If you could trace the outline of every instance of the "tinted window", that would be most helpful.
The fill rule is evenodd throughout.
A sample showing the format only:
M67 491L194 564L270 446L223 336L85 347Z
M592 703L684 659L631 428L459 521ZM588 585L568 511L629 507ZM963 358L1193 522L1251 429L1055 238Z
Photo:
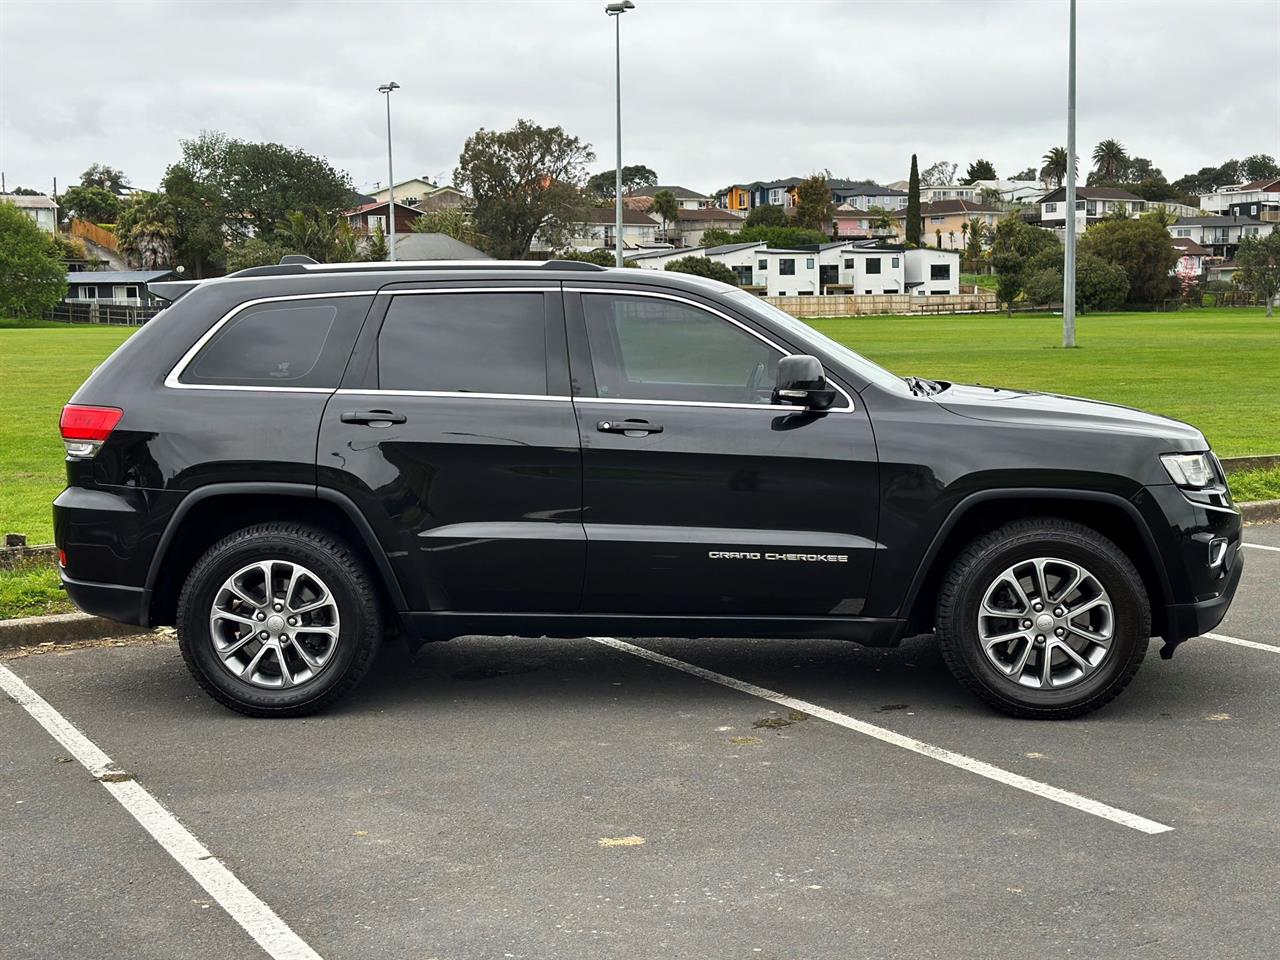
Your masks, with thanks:
M789 258L779 259L779 271L780 275L795 275L795 260Z
M547 392L544 303L542 293L439 293L394 297L378 337L379 387L387 390L450 391L541 395Z
M181 374L180 382L192 384L329 388L337 387L369 303L366 297L269 302L243 309L224 324Z
M665 299L611 295L586 295L582 297L593 369L599 397L742 403L769 403L780 353L737 325L697 307Z
M865 273L870 274L881 274L881 262L880 258L867 258L865 266Z

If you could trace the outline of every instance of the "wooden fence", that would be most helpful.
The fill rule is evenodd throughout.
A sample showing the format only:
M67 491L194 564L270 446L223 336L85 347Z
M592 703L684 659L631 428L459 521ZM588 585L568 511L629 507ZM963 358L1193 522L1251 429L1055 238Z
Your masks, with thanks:
M70 219L69 224L69 231L72 236L86 239L99 246L117 253L119 252L118 238L114 232L106 230L94 223L78 219Z
M918 296L907 294L806 296L802 297L764 297L766 301L797 317L826 317L880 315L903 315L933 313L982 313L999 311L999 305L993 292L981 289L975 292L957 295Z
M45 315L45 319L69 323L81 323L138 326L142 325L155 316L165 307L161 305L140 306L134 305L119 305L89 301L71 302L63 301Z

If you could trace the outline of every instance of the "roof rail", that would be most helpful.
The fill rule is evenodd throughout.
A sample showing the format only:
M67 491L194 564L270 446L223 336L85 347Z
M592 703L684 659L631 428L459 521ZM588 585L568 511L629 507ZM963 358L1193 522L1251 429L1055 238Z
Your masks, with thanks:
M439 270L539 270L600 272L610 269L588 261L564 260L529 261L483 259L379 262L317 263L309 258L305 261L290 256L280 264L246 268L227 275L231 277L256 277L295 275L307 273L377 272Z

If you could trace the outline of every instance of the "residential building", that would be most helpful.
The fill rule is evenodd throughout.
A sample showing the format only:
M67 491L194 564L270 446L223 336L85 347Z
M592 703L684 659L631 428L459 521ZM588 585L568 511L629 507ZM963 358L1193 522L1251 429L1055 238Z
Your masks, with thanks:
M976 201L980 198L981 188L976 185L951 184L943 185L921 185L920 190L920 199L922 204L950 200Z
M389 231L389 204L384 200L361 205L342 214L353 231L360 235L370 235L380 228L385 236ZM411 232L413 222L423 215L421 211L397 200L395 204L395 224L397 237Z
M1147 200L1146 205L1146 212L1162 211L1176 218L1201 216L1205 213L1198 207L1175 201L1155 201Z
M1211 249L1203 246L1186 237L1176 237L1171 241L1179 256L1178 260L1169 273L1181 279L1196 279L1204 275L1207 263L1213 256Z
M755 269L758 259L755 253L765 247L764 242L756 241L721 245L704 249L705 256L726 266L734 273L740 287L764 286L764 278L756 276Z
M828 281L833 275L831 259L836 259L834 275L837 282L824 286L825 292L862 295L901 294L906 292L905 283L904 251L902 247L846 244L834 250L824 250L822 267Z
M113 305L141 306L153 303L155 299L150 292L149 284L178 277L172 270L150 270L146 271L100 271L74 272L66 274L68 293L64 300L75 303L86 302Z
M1180 218L1167 228L1174 239L1187 239L1211 250L1213 256L1229 260L1233 259L1241 239L1248 236L1265 236L1280 228L1280 223L1262 221L1226 215Z
M626 255L628 260L634 261L636 267L649 270L664 270L667 263L687 257L705 257L706 249L701 247L689 248L677 248L667 245L663 245L647 249L641 249L635 252L630 252Z
M865 210L851 207L846 204L836 209L833 215L832 234L835 239L867 239L879 237L889 239L896 237L902 222L901 218L895 219L892 212L886 214L872 213ZM888 216L888 225L881 225L881 220Z
M1115 216L1117 211L1123 211L1125 217L1135 217L1146 211L1146 201L1130 192L1118 187L1079 187L1076 192L1076 210L1075 214L1077 229L1082 231L1100 220ZM1066 220L1065 188L1058 188L1040 199L1040 226L1047 228L1065 228Z
M921 244L949 250L963 250L967 244L967 234L975 218L992 232L997 222L1007 213L986 203L956 199L936 201L921 205ZM906 210L898 212L896 222L902 223L902 235L905 236L905 226Z
M661 241L670 242L677 246L697 247L702 245L703 235L708 229L717 228L736 234L744 225L744 219L736 214L715 207L695 208L682 208L678 210L676 220L668 224L665 233L660 229L655 237ZM650 218L661 225L661 217L651 209L647 211Z
M659 192L668 191L674 195L681 209L695 210L714 206L715 202L713 198L679 185L657 185L659 186L644 187L633 190L624 199L624 203L632 199L646 198L653 199Z
M768 182L758 181L730 186L716 195L716 206L735 212L745 214L759 206L771 205L789 208L795 205L795 189L807 178L791 177ZM905 208L907 196L905 192L877 185L873 183L834 178L828 178L826 182L831 192L833 204L839 205L847 203L865 210L873 205L891 209Z
M1280 221L1280 178L1266 178L1248 183L1221 187L1211 193L1199 195L1199 203L1201 215L1224 215L1250 218L1267 222Z
M960 251L941 250L921 247L904 251L905 267L905 290L914 295L957 295L959 291Z
M57 228L57 204L51 198L41 195L0 194L0 202L10 203L18 208L35 222L39 228L50 234L55 233Z
M856 244L846 240L792 249L774 249L762 247L751 252L754 261L754 285L765 287L767 296L805 296L835 293L876 294L905 292L904 253L901 248Z
M613 205L606 207L593 207L584 211L582 220L572 227L571 235L563 246L581 252L602 248L611 249L615 248L616 212ZM660 224L648 213L623 207L622 245L625 250L654 245L660 230ZM548 249L550 245L544 245L535 237L533 249Z
M905 208L908 198L907 191L882 186L872 183L848 183L844 181L830 181L834 184L848 184L843 186L832 186L833 203L853 209L865 211L873 207L878 207L885 210L892 211Z
M489 255L462 241L441 233L419 232L411 232L403 236L397 236L396 245L396 260L413 261L456 260L490 259Z
M417 203L413 205L424 212L432 212L449 209L460 209L466 206L468 198L462 191L452 186L445 185L437 188L419 197Z
M462 192L451 186L440 186L424 178L412 178L395 184L394 191L395 201L410 206L417 206L432 197L436 197L435 205L424 209L439 209L444 206L461 206L466 197ZM367 194L375 201L385 203L389 198L389 191L386 187L371 191Z
M992 191L998 194L1001 202L1018 205L1039 201L1039 198L1052 189L1049 184L1041 180L980 179L974 181L972 186L978 190L977 198L981 198L984 191Z

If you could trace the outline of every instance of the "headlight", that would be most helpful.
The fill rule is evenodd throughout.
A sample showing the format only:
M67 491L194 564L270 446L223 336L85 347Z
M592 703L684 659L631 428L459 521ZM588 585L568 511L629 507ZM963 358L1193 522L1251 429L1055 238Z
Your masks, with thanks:
M1161 456L1162 463L1176 486L1187 489L1203 489L1217 484L1217 478L1208 454L1167 454Z

